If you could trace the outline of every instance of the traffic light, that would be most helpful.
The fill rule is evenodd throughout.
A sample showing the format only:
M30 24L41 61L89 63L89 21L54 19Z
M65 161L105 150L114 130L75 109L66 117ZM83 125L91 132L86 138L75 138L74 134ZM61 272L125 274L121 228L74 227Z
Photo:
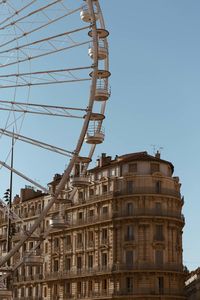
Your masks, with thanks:
M9 203L10 199L10 189L7 189L5 193L4 192L4 197L3 197L5 200L5 202Z

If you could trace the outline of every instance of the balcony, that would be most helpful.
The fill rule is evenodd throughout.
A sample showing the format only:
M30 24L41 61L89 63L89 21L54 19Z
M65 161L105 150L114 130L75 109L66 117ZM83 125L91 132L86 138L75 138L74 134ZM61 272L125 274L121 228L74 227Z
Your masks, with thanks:
M43 297L39 296L29 296L23 297L19 296L21 297L14 297L13 300L43 300ZM53 299L55 300L55 298Z
M175 190L175 189L162 188L158 191L156 187L145 187L147 186L141 187L133 187L133 189L129 190L126 188L125 183L126 182L122 182L122 186L123 185L125 186L123 187L117 191L115 192L116 196L132 195L137 194L154 194L168 196L172 196L180 198L180 202L181 200L181 196L180 192Z
M35 281L34 282L43 280L43 274L32 274L30 275L26 275L28 276L22 275L14 276L13 279L14 284L19 283L21 284L23 282L31 282Z
M173 263L169 264L169 263L160 264L145 262L147 263L135 263L131 265L132 264L121 264L113 265L113 269L112 267L113 272L130 271L148 271L153 270L166 271L183 272L183 266L179 264Z
M112 213L107 213L105 214L101 214L99 215L95 214L97 215L90 217L92 216L85 217L81 219L75 219L71 221L69 221L69 226L71 227L82 226L95 223L106 221L108 221L112 219L113 215Z
M90 276L99 275L103 273L111 273L113 269L113 267L109 265L107 266L98 266L91 268L72 269L67 271L63 271L49 272L44 274L44 278L46 281L55 280L67 279L72 278Z
M112 298L113 294L113 290L106 289L102 289L104 290L96 291L93 292L88 296L92 298L90 299L108 299Z
M10 291L6 289L0 289L0 299L4 299L2 300L7 299L11 299L12 295L12 291Z
M41 256L41 253L38 248L37 250L32 253L26 252L24 252L24 264L28 266L38 266L42 265L44 261L43 256Z
M76 175L78 176L71 176L71 183L73 187L79 187L81 188L86 187L90 185L90 180L88 176L83 174L78 175L80 176Z
M179 297L184 296L183 292L180 291L182 290L174 289L168 289L166 288L159 291L158 289L150 288L134 288L134 287L131 289L126 288L124 289L120 289L120 291L116 291L112 294L115 296L141 296L146 295L144 296L150 295L148 296L152 297L152 295L159 296L159 295L168 296L173 296L175 300L176 298L174 297ZM157 297L156 298L157 300ZM184 298L185 300L185 297Z
M149 217L156 217L173 218L178 219L183 222L185 221L184 217L180 212L176 211L171 211L166 209L162 209L158 210L154 208L134 208L133 211L126 211L118 212L114 213L113 217L116 218L123 218L142 217L142 216Z

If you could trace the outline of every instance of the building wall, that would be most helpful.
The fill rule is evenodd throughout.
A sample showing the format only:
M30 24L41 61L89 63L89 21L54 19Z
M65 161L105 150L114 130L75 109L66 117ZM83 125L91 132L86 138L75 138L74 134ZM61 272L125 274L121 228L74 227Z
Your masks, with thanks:
M134 154L117 157L113 161L110 157L102 156L97 167L89 171L87 177L91 179L78 187L72 202L67 201L72 185L77 183L77 178L84 180L82 174L76 168L76 177L71 179L61 197L66 199L54 204L44 221L36 233L43 240L35 255L40 263L42 257L43 263L36 266L24 264L15 272L13 279L14 299L29 299L33 296L34 300L69 299L137 299L186 299L184 295L184 275L182 261L182 231L184 224L184 218L181 213L183 202L180 193L180 185L178 177L173 177L173 168L172 164L143 152ZM41 210L48 201L49 196L37 194L36 198L24 200L20 199L14 207L24 222L15 221L16 232L13 237L13 246L16 241L18 232L27 230L37 217ZM47 237L44 236L51 223L51 219L59 216L63 217L69 224L65 229L51 229ZM13 258L13 263L19 261L37 242L37 236L31 238ZM50 189L55 189L58 177L50 185ZM3 233L6 227L3 223L2 217L1 229ZM1 244L3 248L3 239Z

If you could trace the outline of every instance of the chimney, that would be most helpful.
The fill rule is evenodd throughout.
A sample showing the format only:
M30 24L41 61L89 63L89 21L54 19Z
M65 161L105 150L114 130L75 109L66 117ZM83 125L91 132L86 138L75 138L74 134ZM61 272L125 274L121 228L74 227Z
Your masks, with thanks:
M102 153L100 160L100 162L99 166L102 167L109 164L112 158L110 157L112 156L106 156L106 153Z
M156 158L160 159L161 154L160 153L157 149L157 151L155 155Z

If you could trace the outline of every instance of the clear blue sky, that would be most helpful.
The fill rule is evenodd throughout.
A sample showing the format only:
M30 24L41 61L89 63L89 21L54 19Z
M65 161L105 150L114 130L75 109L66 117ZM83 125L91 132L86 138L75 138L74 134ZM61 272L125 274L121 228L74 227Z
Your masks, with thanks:
M107 25L110 32L110 53L112 96L108 106L106 125L106 141L99 149L112 155L144 150L152 154L153 150L152 145L156 145L157 148L162 147L162 158L173 162L175 169L175 175L180 177L182 185L181 191L185 198L184 213L186 220L184 231L184 263L191 269L200 266L200 241L198 231L200 227L200 203L199 199L200 161L199 157L200 141L198 134L200 130L200 83L200 20L199 16L200 6L200 1L196 0L189 1L181 0L130 0L124 1L108 0L101 0Z
M199 99L200 95L200 57L200 20L199 16L200 6L200 0L127 0L123 1L111 0L99 0L103 10L107 28L110 32L109 42L110 46L110 61L112 96L108 103L105 124L106 141L96 149L95 158L102 152L113 155L146 150L153 155L153 144L158 149L162 147L162 158L171 161L175 167L174 175L179 176L182 183L182 193L185 198L184 213L186 220L186 225L184 229L184 263L191 269L195 268L200 265L200 240L197 232L200 227L199 178L200 161L198 156L200 141L197 134L200 129L199 113L200 109ZM30 117L25 119L22 133L40 139L45 136L45 142L51 142L62 147L73 150L78 130L74 122L66 126L65 121L58 121L56 126L45 118ZM37 149L34 155L42 160L31 158L31 149L28 145L22 150L17 143L15 151L15 166L21 170L27 169L27 175L30 175L41 184L47 184L52 178L53 174L62 172L66 161L61 158L55 160L53 154L48 156ZM45 100L48 104L68 105L67 98L71 98L73 106L80 106L88 90L87 85L79 84L79 89L72 87L68 91L64 87L50 88L47 93L43 88L35 89L31 92L31 101L33 102ZM88 58L83 63L80 55L75 52L74 57L63 56L58 59L61 67L86 65L90 63ZM3 192L8 185L8 176L3 180L4 171L0 169L0 187ZM4 138L0 145L2 161L10 145L5 146ZM1 98L12 99L11 91L1 91ZM70 24L63 29L75 28L73 17ZM19 181L15 178L18 189L24 185L24 181ZM17 93L16 100L21 101L25 94ZM69 0L72 5L83 3ZM47 65L53 66L54 60L50 60ZM71 64L72 58L75 58L75 64ZM4 125L6 121L1 116L1 120ZM77 23L77 27L85 24ZM51 30L46 35L52 34ZM5 38L0 36L0 41ZM47 67L43 64L42 69Z

